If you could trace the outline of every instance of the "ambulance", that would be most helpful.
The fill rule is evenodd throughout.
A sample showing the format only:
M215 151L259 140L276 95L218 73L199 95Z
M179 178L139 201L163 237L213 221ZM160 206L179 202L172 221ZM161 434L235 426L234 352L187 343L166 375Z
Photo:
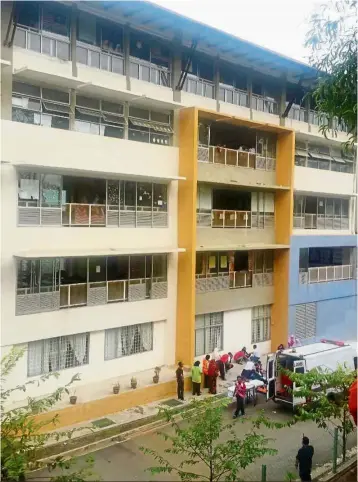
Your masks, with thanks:
M267 400L272 400L278 403L285 404L294 408L305 403L305 399L293 396L296 387L289 377L281 372L281 367L292 372L302 374L314 369L322 372L333 371L337 369L339 365L344 365L348 368L354 370L357 362L357 349L348 344L323 339L318 343L309 344L279 351L273 354L269 354L267 358L266 372L267 376L267 385L266 394Z

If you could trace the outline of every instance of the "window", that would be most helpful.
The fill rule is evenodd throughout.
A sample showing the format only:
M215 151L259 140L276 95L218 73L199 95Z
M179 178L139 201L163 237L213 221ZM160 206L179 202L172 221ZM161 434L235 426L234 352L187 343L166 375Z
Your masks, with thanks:
M110 360L154 350L153 349L153 323L146 323L144 324L132 325L113 329L105 330L105 354L104 356L105 360Z
M165 145L170 145L172 131L170 113L151 111L136 107L129 107L129 118L130 124L128 136L129 140Z
M252 309L252 333L251 342L256 343L270 340L271 311L271 305L263 305L261 306L257 306Z
M69 128L69 115L70 111L69 100L69 93L35 86L18 82L13 82L12 107L12 120L19 122L58 128L68 130Z
M59 371L67 368L71 368L88 364L89 354L89 333L82 333L68 336L52 338L28 343L28 377Z
M308 303L296 305L295 316L295 334L299 340L303 340L317 336L316 335L316 303Z
M210 313L202 315L197 315L195 321L195 356L198 356L213 352L216 347L219 351L223 349L223 312L216 313Z

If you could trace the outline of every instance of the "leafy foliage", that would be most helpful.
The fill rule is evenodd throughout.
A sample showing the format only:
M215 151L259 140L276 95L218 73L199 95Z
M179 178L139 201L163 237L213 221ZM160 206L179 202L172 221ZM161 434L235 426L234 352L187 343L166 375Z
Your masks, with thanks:
M79 374L75 375L64 387L57 388L52 394L38 399L28 397L24 406L7 410L6 403L14 392L19 391L26 392L27 387L34 384L39 385L51 378L58 378L58 373L52 373L42 376L37 380L31 380L22 385L7 389L3 388L7 377L15 367L17 363L24 354L25 350L14 348L1 359L1 369L2 373L0 397L1 421L1 473L3 480L24 480L27 471L42 468L43 464L38 461L36 455L38 450L43 447L50 438L55 441L64 436L71 438L76 429L63 432L56 432L56 434L43 433L42 430L46 427L52 431L58 420L58 415L49 415L48 419L41 421L36 421L34 416L39 414L48 412L65 394L69 394L69 387L75 382L79 380ZM74 460L65 461L59 456L55 461L48 464L47 468L52 471L57 467L61 472L62 476L54 476L51 480L60 482L64 481L77 482L84 480L84 475L89 473L92 462L89 458L87 466L67 476L67 472L73 466Z
M310 27L306 39L306 46L311 47L310 63L319 71L317 84L312 94L322 124L321 131L326 135L332 129L337 132L336 118L339 125L346 125L348 132L350 145L357 141L357 27L356 16L357 0L331 0L326 4L320 6L318 11L311 16Z
M223 408L228 404L222 401L219 403L212 398L199 401L193 400L191 409L182 414L183 423L178 423L176 418L170 410L162 409L175 434L159 433L170 445L164 452L174 460L176 456L180 456L177 462L171 461L152 449L141 447L142 451L155 459L158 465L149 469L152 474L165 473L177 473L182 481L205 480L212 482L237 480L238 470L244 469L258 458L267 454L274 455L277 451L268 447L269 440L264 435L257 433L253 427L251 431L240 439L233 429L233 424L225 424L223 420ZM228 441L221 441L220 437L224 432L228 437Z

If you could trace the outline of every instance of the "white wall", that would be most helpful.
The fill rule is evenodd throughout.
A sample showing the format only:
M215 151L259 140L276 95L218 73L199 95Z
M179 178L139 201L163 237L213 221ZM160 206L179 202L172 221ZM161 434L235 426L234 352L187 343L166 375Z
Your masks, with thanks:
M354 193L355 175L353 174L322 170L299 166L295 166L294 171L294 189L303 193L307 193L311 194L316 193L340 195L351 195Z
M43 384L37 385L29 385L26 393L21 391L15 392L12 401L21 400L28 396L34 396L38 397L52 392L60 386L63 386L71 380L72 377L79 372L81 380L76 383L76 387L85 385L94 382L102 382L107 379L143 371L156 366L163 366L166 362L164 349L166 338L166 321L161 321L153 324L153 350L148 352L143 353L106 361L104 359L104 348L105 334L104 330L90 332L89 365L62 370L58 379L51 378ZM27 377L27 352L22 358L21 358L8 378L5 386L10 387L23 383L29 380L35 380L40 377ZM11 347L7 346L2 348L2 356L10 351ZM19 347L27 348L27 345L19 345ZM110 385L108 388L108 394L110 394Z
M252 350L251 336L252 309L244 309L240 310L228 311L224 312L224 352L229 352L230 350L233 354L238 351L245 345L248 351ZM270 352L271 345L271 341L266 341L261 343L257 343L257 345L261 355L263 355Z

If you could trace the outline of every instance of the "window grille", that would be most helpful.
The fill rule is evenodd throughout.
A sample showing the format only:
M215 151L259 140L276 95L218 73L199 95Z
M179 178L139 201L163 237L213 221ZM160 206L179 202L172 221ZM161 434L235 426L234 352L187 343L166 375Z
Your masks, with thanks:
M105 330L105 354L104 356L105 360L109 360L141 353L153 350L153 322L127 326L113 329Z
M271 311L271 305L263 305L252 308L252 324L251 322L252 329L252 333L251 342L256 343L270 340Z
M28 377L59 371L67 368L71 368L88 364L89 360L89 333L84 333L73 335L46 339L28 343Z
M216 347L219 351L223 349L223 312L219 312L217 313L210 313L196 316L195 339L195 356L202 355L213 352Z

